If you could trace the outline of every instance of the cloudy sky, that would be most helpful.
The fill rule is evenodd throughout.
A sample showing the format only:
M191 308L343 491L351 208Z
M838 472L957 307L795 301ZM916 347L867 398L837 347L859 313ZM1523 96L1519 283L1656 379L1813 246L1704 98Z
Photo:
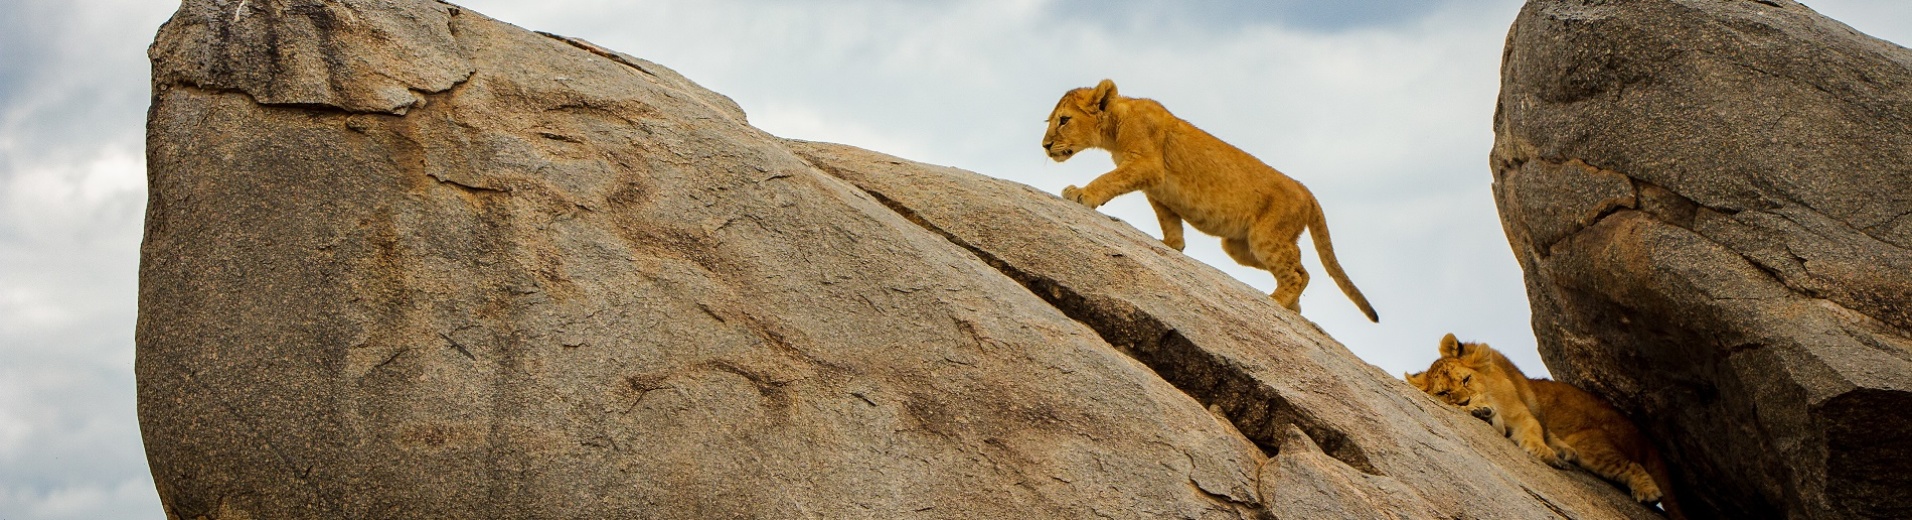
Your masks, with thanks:
M1535 354L1521 278L1495 214L1486 160L1502 39L1521 2L1514 0L1288 0L1173 2L1061 0L892 1L675 0L468 0L460 4L523 27L572 35L665 64L741 103L756 125L778 135L851 144L927 162L956 166L1056 191L1067 184L1082 184L1111 167L1107 154L1092 151L1058 166L1038 151L1044 116L1062 91L1112 77L1127 95L1150 98L1307 184L1323 202L1342 262L1384 319L1371 325L1321 275L1303 298L1304 313L1365 359L1393 374L1426 366L1438 336L1450 331L1500 347L1531 372L1544 372ZM138 252L145 197L142 126L149 93L145 47L176 4L161 0L0 0L0 170L0 520L107 518L163 519L145 464L134 411L133 348ZM1877 37L1912 43L1912 4L1899 0L1813 0L1806 3ZM1273 289L1269 274L1236 267L1212 239L1191 231L1188 253L1262 289ZM1159 237L1145 201L1133 194L1102 208Z

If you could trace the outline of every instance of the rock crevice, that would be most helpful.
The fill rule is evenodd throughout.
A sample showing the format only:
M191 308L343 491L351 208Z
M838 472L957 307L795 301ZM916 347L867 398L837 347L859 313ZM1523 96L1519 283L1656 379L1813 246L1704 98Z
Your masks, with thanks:
M1095 330L1108 343L1225 420L1277 461L1313 453L1336 474L1345 474L1358 493L1314 495L1365 498L1335 507L1417 512L1407 504L1420 504L1449 516L1514 511L1529 515L1551 510L1517 485L1502 488L1479 476L1450 478L1488 487L1474 491L1484 496L1519 497L1504 503L1455 501L1447 492L1421 498L1449 470L1401 451L1407 445L1436 445L1455 450L1480 449L1411 434L1385 424L1403 404L1415 409L1432 403L1410 389L1362 363L1296 315L1279 309L1262 294L1161 245L1158 241L1101 214L1028 187L954 169L925 165L841 145L785 140L789 148L822 171L850 182L910 221L970 251L1057 309ZM1513 448L1476 420L1486 435L1478 446L1495 450ZM1275 511L1304 515L1324 509L1282 507L1270 502ZM1551 493L1577 497L1568 504L1586 500L1583 494L1547 486ZM1255 480L1258 489L1269 489L1265 468ZM1460 415L1437 404L1425 411ZM1582 505L1572 517L1594 515ZM1303 445L1295 445L1290 433L1307 438ZM1525 458L1509 469L1529 469Z
M1090 302L1088 297L1063 284L1037 273L1027 272L924 218L907 206L884 195L878 188L864 191L906 219L966 249L1066 315L1096 331L1104 341L1147 366L1159 376L1229 422L1239 432L1269 455L1277 452L1283 441L1279 436L1289 426L1300 426L1316 444L1330 446L1325 451L1349 466L1369 474L1379 474L1363 452L1345 435L1306 415L1267 388L1257 385L1238 367L1229 366L1226 359L1214 357L1148 313L1118 300ZM826 164L818 168L833 175L855 180L856 176ZM816 147L817 143L799 144Z

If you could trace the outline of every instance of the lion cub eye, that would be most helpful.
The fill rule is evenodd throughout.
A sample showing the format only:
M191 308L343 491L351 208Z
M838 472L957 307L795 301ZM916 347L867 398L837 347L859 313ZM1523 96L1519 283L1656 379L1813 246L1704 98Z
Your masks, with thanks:
M1057 125L1060 126L1065 125L1071 120L1070 116L1060 116Z
M1463 384L1467 384L1471 383L1471 379L1472 379L1471 375L1467 376L1464 376L1462 382Z

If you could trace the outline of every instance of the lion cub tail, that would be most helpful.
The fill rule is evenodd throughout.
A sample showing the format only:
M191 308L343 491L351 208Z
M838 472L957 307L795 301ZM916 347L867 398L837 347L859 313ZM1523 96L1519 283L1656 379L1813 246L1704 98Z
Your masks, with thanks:
M1347 276L1335 255L1325 220L1325 216L1317 201L1311 209L1312 217L1307 226L1319 257L1326 271L1346 296L1373 322L1378 322L1378 316L1363 294L1358 290Z

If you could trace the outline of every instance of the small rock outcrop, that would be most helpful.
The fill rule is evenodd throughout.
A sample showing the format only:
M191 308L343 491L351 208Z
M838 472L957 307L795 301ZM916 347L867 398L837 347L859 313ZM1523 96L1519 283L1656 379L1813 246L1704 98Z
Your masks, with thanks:
M1655 518L1655 513L1587 474L1554 470L1532 460L1488 427L1383 374L1265 295L1110 218L1026 186L838 145L783 140L750 127L738 105L658 65L577 40L523 30L448 4L421 0L186 0L152 47L155 88L149 124L150 208L142 254L137 369L141 428L166 515L172 519L527 518Z
M1912 327L1912 51L1866 36L1790 0L1631 0L1607 2L1532 0L1521 11L1507 42L1493 156L1495 192L1507 233L1525 273L1541 352L1553 374L1608 397L1657 438L1673 467L1688 512L1703 518L1912 518Z

